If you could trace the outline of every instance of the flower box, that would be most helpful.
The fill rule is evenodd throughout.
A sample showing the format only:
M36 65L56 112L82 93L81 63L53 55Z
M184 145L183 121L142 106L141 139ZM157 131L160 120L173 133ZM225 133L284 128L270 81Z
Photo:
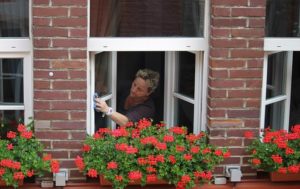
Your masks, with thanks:
M193 188L197 183L201 184L212 180L212 169L230 155L227 148L219 148L208 143L206 133L202 132L197 135L191 133L187 135L187 128L178 126L170 128L166 128L163 123L154 124L149 120L143 119L136 123L130 123L113 130L106 128L101 128L92 136L88 136L83 145L83 152L82 156L77 156L75 162L78 168L90 177L97 178L100 174L100 182L104 185L111 185L115 188L122 189L129 185L166 184L171 184L175 185L179 188Z
M112 186L112 183L106 179L105 179L103 175L100 175L99 177L100 185L103 186ZM156 181L148 182L147 185L149 184L150 185L167 185L168 183L166 181L162 180L158 180ZM133 181L135 182L130 182L129 185L141 185L141 182L139 181Z
M270 175L270 180L274 182L279 182L294 181L300 181L300 173L286 173L286 174L275 172L271 172Z
M0 178L0 186L7 186L6 182L4 181ZM23 180L19 180L18 182L18 186L22 186L23 184Z

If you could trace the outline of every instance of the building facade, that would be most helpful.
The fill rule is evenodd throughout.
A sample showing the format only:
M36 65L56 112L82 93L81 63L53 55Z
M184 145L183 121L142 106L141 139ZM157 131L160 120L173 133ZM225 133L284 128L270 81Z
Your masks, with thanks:
M135 0L29 0L25 1L9 0L0 2L0 116L2 120L17 120L21 118L28 122L30 116L35 119L35 134L44 144L47 152L51 153L53 157L60 160L62 168L67 168L70 180L81 180L85 178L75 167L74 160L81 151L82 143L87 134L93 134L98 127L105 126L116 127L109 119L101 117L93 108L93 95L96 91L114 108L116 109L119 91L132 79L132 75L140 68L150 68L160 72L161 78L159 87L154 95L156 101L157 113L154 120L164 120L169 127L178 124L187 126L190 132L209 131L210 142L217 145L229 147L232 156L216 169L215 174L223 175L225 165L240 165L245 179L255 177L256 173L249 164L245 149L250 141L244 138L243 132L250 130L259 133L260 128L288 129L292 125L299 123L300 112L299 87L299 67L300 2L296 0L174 0L165 1Z

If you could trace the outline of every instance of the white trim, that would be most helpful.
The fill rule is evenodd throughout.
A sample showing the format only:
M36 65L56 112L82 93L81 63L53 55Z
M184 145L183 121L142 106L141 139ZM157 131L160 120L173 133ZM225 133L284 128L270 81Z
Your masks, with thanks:
M195 100L187 96L174 92L173 96L179 99L190 103L194 105L195 104Z
M30 122L32 120L28 119L33 117L33 62L31 54L28 54L28 55L24 57L23 68L24 72L23 81L24 102L24 106L26 111L24 111L24 121L26 124Z
M287 99L287 95L282 95L278 96L265 100L264 104L265 106L268 105L278 102L282 101Z
M202 117L201 118L201 113L202 101L201 97L202 93L202 85L203 79L202 75L203 71L203 53L198 52L196 53L195 54L195 82L194 93L195 91L194 98L194 118L193 122L194 124L193 131L194 133L198 133L200 132L202 128L201 127L202 119L206 119Z
M112 71L111 75L112 79L111 77L112 94L111 101L111 105L115 111L117 108L117 103L116 101L117 91L116 87L113 86L117 86L117 52L111 52L111 73ZM111 124L113 130L114 129L116 128L116 123L111 120Z
M11 39L13 38L6 39L0 38L0 51L1 53L6 52L17 52L15 53L24 52L30 52L32 49L32 43L30 39L26 38L19 38Z
M300 38L264 38L264 50L267 51L300 51Z
M292 77L293 59L293 53L294 52L291 51L287 52L286 63L287 63L286 70L286 92L287 98L285 102L284 120L284 125L283 129L288 130L289 128L289 121L290 109L291 93Z
M87 125L86 130L89 135L93 134L95 129L95 125L93 121L95 119L95 115L93 105L93 97L92 92L95 91L95 71L94 73L95 65L95 52L91 52L93 53L89 54L89 65L87 66L87 70L88 74L87 79L88 84L87 85L87 116L88 120L87 121ZM90 72L90 76L89 74Z
M174 111L173 104L174 99L172 93L173 95L173 76L172 71L174 68L174 59L175 53L173 52L165 52L165 69L164 88L164 120L167 126L167 127L171 127L173 125L173 121ZM171 113L166 113L166 112L170 112Z
M106 38L89 38L87 42L88 44L88 51L203 51L208 47L206 47L204 38L186 38L182 37L178 38L170 38L172 37L166 38L160 37L154 38L146 37L136 38L114 37L110 38L108 37Z
M24 110L25 108L25 106L23 105L0 105L0 110Z

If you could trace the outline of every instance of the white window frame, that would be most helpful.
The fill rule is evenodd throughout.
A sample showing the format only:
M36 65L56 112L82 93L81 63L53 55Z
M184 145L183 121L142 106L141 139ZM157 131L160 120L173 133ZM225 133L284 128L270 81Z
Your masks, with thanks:
M89 62L88 66L87 87L88 92L87 93L87 133L92 134L94 131L92 127L94 118L92 108L93 102L91 98L94 85L94 76L91 74L94 68L92 63L94 54L103 51L115 52L120 51L161 51L166 52L166 62L170 61L172 54L170 51L191 51L196 52L196 61L195 80L195 99L194 106L195 104L194 121L194 132L198 132L201 130L206 130L206 108L207 98L206 100L207 92L208 58L208 51L209 47L208 43L209 23L209 18L210 0L206 0L205 4L204 25L204 33L203 37L136 37L88 37L87 44L88 56ZM169 73L170 69L166 67L165 80L165 97L172 89L170 88L171 84L172 73ZM164 105L164 112L173 112L171 105ZM165 121L171 122L173 118L169 113L169 116L164 117ZM88 20L90 20L90 2L88 2ZM90 26L88 22L88 34ZM166 100L163 101L167 104Z
M29 0L29 38L23 38L22 37L16 38L0 38L0 59L8 58L12 58L23 59L23 72L24 104L22 105L0 105L0 110L24 110L24 120L25 124L29 123L31 120L28 118L33 117L33 70L32 47L31 27L32 23L32 2L33 1Z

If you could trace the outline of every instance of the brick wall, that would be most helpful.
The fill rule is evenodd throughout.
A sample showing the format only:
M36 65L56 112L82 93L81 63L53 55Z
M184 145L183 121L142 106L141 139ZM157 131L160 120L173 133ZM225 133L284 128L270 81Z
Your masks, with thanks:
M263 55L263 44L265 17L265 0L211 0L210 54L209 63L208 94L208 126L210 133L210 139L211 143L223 146L228 146L233 156L226 161L225 164L239 164L242 166L243 178L250 177L256 173L247 163L247 155L245 152L245 147L249 142L243 136L244 130L252 130L258 133L259 125L260 104L262 77ZM221 166L216 169L216 173L223 173L224 166Z
M35 126L36 136L45 144L47 152L51 153L53 157L60 160L62 168L68 168L70 177L75 179L84 176L76 170L73 159L78 154L86 134L86 111L87 59L87 0L33 0L32 11L33 54L34 68L34 118L36 122Z

